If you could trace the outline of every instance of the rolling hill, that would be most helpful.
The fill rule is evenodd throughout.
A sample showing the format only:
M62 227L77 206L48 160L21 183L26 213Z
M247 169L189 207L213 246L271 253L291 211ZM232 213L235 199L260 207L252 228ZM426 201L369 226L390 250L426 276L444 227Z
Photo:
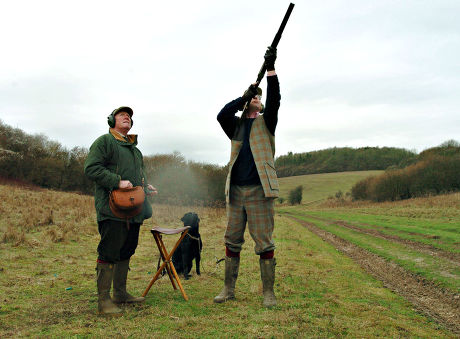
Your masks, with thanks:
M375 170L373 171L354 171L348 172L328 173L304 175L295 176L280 178L280 197L287 199L289 191L299 185L303 185L303 195L302 204L310 204L317 201L326 199L340 190L344 193L349 192L355 183L369 176L376 175L384 172L380 170Z

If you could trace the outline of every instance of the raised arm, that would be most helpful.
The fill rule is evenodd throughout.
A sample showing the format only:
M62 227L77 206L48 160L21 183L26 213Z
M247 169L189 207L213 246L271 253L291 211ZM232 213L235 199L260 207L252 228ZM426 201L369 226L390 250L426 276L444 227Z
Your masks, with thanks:
M274 135L278 119L278 112L280 105L280 98L281 100L280 92L279 83L277 75L275 71L275 61L277 56L277 52L275 48L269 47L265 55L265 64L267 71L267 96L265 108L264 113L264 119L267 127L271 134Z
M243 99L244 98L240 97L226 104L221 110L217 116L217 119L225 133L230 139L232 138L239 119L235 114L236 114L243 104Z

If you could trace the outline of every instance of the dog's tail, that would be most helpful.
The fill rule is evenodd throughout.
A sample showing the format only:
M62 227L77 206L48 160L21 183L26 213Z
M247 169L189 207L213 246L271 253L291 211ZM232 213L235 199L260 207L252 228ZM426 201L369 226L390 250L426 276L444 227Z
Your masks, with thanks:
M218 260L217 259L216 264L218 264L226 259L224 258L222 258Z

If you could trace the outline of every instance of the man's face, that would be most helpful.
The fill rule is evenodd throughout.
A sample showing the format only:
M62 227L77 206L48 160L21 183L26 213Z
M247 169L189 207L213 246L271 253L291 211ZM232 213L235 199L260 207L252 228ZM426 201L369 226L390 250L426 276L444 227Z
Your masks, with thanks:
M252 98L249 105L251 106L249 107L251 111L255 111L259 112L262 108L261 97L260 95L257 95L253 98Z
M130 115L126 112L122 112L124 111L117 113L115 116L115 128L122 129L130 129L131 127L131 120Z

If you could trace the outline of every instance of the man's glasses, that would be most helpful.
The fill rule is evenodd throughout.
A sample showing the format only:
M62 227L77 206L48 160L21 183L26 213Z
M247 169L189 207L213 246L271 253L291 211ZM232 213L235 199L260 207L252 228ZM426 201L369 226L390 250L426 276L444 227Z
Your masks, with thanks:
M261 100L262 96L263 95L256 95L252 98L258 98L256 99Z

